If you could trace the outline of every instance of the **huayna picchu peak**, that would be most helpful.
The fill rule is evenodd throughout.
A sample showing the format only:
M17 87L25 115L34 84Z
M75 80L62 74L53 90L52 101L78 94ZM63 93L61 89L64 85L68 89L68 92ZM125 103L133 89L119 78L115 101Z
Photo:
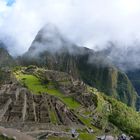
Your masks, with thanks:
M63 37L54 26L52 31L48 31L46 26L40 30L32 44L27 53L24 54L21 60L21 64L25 65L26 66L31 65L35 65L48 68L49 69L56 70L68 73L74 77L82 80L87 84L93 87L95 87L99 90L110 96L111 96L125 103L130 106L134 107L139 108L138 103L139 98L133 86L125 73L118 69L109 61L107 57L104 56L99 53L92 50L84 47L80 47L63 38ZM55 44L56 44L56 48L60 51L52 51ZM60 36L56 37L56 34ZM52 46L52 50L50 49Z

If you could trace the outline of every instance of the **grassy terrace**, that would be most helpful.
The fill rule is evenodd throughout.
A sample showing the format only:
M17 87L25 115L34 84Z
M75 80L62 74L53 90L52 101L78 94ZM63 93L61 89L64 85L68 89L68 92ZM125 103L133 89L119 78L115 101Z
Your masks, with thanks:
M79 108L80 106L80 104L71 97L65 97L65 95L61 93L58 89L56 89L53 83L54 82L50 82L46 85L42 84L39 78L33 75L25 74L20 71L17 71L15 74L17 79L23 84L28 87L28 88L32 93L37 94L43 93L47 93L56 97L57 97L63 102L71 109ZM85 131L86 132L80 132L79 138L81 139L79 140L95 140L95 134L90 134ZM51 121L53 124L57 124L58 122L55 112L53 110L49 110L49 113L51 117ZM86 119L78 115L82 122L88 126L93 128L93 126L91 126L91 119ZM72 140L71 138L59 137L50 137L47 139L52 140ZM97 129L95 128L93 129L97 131ZM49 88L50 86L54 88ZM77 140L79 139L74 139Z
M50 89L51 88L47 88L47 85L42 85L40 80L36 76L32 75L25 74L19 71L15 73L17 79L23 84L25 84L25 86L27 86L30 91L35 94L46 93L47 93L56 97L57 97L63 102L71 109L74 109L79 107L80 105L79 103L72 98L70 97L65 97L65 95L61 93L58 89L54 88Z
M95 135L86 133L81 133L79 137L79 139L80 140L96 140L96 139ZM79 140L77 139L76 139L65 137L49 137L48 140Z

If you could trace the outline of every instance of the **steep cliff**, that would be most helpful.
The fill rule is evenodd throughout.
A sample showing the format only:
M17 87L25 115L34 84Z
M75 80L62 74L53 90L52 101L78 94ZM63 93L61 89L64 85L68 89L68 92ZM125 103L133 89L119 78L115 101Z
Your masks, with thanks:
M11 55L10 55L6 49L6 48L5 44L0 41L0 67L10 67L14 65L15 64L14 60Z

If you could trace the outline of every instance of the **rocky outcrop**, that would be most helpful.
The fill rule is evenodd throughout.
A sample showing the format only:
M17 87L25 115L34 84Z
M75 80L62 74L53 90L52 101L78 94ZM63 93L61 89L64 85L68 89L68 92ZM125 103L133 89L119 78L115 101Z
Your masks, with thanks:
M11 55L10 55L6 49L6 48L5 44L0 41L0 61L1 59L0 63L0 67L10 67L15 65L15 62Z

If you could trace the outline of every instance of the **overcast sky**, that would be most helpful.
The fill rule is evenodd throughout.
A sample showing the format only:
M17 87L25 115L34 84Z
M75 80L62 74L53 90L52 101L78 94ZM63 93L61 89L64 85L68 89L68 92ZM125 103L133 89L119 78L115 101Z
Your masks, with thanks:
M35 36L42 26L47 23L52 23L56 25L65 36L77 44L80 45L95 49L100 48L104 48L105 44L109 41L116 41L127 46L131 46L131 44L137 40L140 40L140 0L0 0L0 38L4 38L6 37L9 42L13 42L15 44L9 46L11 53L16 54L20 54L26 51L29 47Z

